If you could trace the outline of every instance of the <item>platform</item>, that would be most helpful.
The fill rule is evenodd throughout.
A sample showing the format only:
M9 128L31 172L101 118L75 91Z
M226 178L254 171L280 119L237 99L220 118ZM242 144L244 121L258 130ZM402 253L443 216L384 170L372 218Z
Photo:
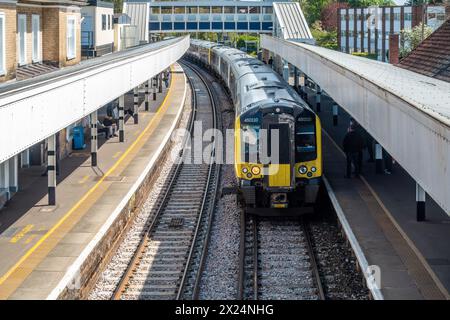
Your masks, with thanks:
M58 178L56 193L57 207L47 207L47 177L40 177L44 168L33 168L21 173L24 180L20 191L15 195L6 208L0 210L0 299L46 299L64 277L67 271L99 234L116 209L134 195L130 190L135 190L142 181L143 174L154 168L157 159L180 117L186 94L187 86L184 74L178 65L173 65L170 89L163 88L163 93L157 93L157 100L153 101L150 93L150 111L143 111L144 107L140 105L139 124L135 125L131 117L125 124L125 142L120 144L117 137L106 141L99 140L102 145L98 151L98 167L94 168L90 167L89 147L83 152L75 152L68 158L61 161L61 174ZM133 93L126 95L126 106L133 106ZM142 94L139 102L143 101Z
M340 205L360 245L369 265L378 265L381 269L381 291L385 299L450 299L450 252L447 247L450 242L450 218L431 198L427 196L426 209L427 220L423 222L416 222L415 182L398 164L394 164L392 175L375 175L375 163L367 163L368 155L365 150L362 178L344 179L346 167L345 156L341 150L343 139L350 122L350 117L340 107L339 111L338 126L333 126L332 101L328 96L322 94L322 106L319 114L325 134L323 136L325 175L329 181ZM308 88L309 103L315 103L315 92Z

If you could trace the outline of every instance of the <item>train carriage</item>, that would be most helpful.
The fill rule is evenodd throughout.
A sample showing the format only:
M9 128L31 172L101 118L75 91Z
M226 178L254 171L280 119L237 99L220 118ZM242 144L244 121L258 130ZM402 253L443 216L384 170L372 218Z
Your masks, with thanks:
M300 97L271 67L239 50L200 40L192 40L188 54L199 60L214 71L228 88L235 106L235 172L240 194L245 203L248 212L259 214L266 214L309 211L298 208L312 208L317 199L322 173L321 125L318 117ZM273 157L272 151L276 151L277 157Z

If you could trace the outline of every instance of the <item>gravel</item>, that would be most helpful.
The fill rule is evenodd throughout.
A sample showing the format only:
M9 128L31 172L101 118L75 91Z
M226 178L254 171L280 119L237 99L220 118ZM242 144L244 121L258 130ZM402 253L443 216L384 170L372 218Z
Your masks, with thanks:
M356 258L352 255L352 251L342 233L332 210L326 210L326 213L317 216L308 221L310 230L311 239L313 246L326 298L330 300L369 300L369 292L365 285L361 272L356 269Z

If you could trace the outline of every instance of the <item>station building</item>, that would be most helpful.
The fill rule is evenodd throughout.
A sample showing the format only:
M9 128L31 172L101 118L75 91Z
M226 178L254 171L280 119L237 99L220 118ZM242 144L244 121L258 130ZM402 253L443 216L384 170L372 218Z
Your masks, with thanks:
M274 11L273 6L273 0L253 1L179 1L127 0L124 4L124 8L123 12L129 15L132 19L132 24L142 26L140 31L141 37L141 41L148 41L151 34L169 33L222 32L257 33L272 33L274 27L273 18Z
M80 9L86 4L86 0L56 0L52 1L16 0L0 0L0 82L17 78L19 80L25 79L63 67L78 64L81 58L80 33Z
M445 20L445 6L425 6L425 10L423 6L383 6L381 7L351 8L344 8L338 9L338 19L337 23L338 39L338 43L340 51L348 53L359 52L363 52L376 55L377 59L381 61L387 61L389 49L389 36L392 34L399 34L402 30L411 29L419 25L423 21L435 31ZM422 15L426 11L425 17ZM403 41L399 41L400 46Z

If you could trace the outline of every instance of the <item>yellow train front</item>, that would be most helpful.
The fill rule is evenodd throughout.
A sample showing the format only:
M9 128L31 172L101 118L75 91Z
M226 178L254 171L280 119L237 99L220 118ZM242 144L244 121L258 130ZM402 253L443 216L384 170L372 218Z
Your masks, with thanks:
M236 118L235 127L235 170L241 198L245 203L247 212L262 215L274 215L298 214L310 212L316 202L322 175L321 142L321 128L319 119L309 108L305 108L292 101L275 100L246 111Z
M235 106L235 126L234 163L240 198L245 202L246 212L262 215L283 215L310 212L317 200L322 174L322 158L321 125L318 117L291 87L269 66L239 50L205 41L192 40L188 55L204 64L216 73L228 89Z

